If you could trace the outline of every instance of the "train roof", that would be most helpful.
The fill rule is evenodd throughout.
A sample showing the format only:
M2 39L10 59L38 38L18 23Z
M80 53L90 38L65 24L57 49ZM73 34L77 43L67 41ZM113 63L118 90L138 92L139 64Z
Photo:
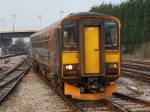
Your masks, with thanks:
M90 12L81 12L77 13L72 13L68 16L108 16L110 15L101 14L103 13Z
M65 18L70 17L74 17L74 16L78 17L91 16L109 16L111 15L101 14L103 13L89 12L81 12L77 13L72 13L70 14ZM37 36L41 34L46 31L47 31L51 28L53 28L59 25L60 25L62 20L58 20L60 21L56 22L53 24L49 26L38 32L31 35L31 38L35 36Z
M61 23L61 21L57 21L59 22L56 22L49 26L43 29L42 30L35 33L31 35L31 38L35 36L37 36L45 32L46 31L47 31L51 28L55 28L57 26Z

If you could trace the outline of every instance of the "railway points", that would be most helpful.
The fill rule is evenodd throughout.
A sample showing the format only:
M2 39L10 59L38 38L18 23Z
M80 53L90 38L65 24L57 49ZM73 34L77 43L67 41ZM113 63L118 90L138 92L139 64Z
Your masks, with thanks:
M10 112L14 111L21 112L32 112L30 111L39 112L72 112L70 108L66 102L60 97L56 94L56 92L52 90L42 77L32 69L30 69L30 71L26 74L22 80L16 88L13 94L11 94L8 98L0 107L0 112Z
M1 92L0 97L0 102L1 104L4 99L12 90L18 83L24 75L29 69L31 65L30 62L27 61L29 61L28 58L26 58L22 61L12 69L7 72L3 73L0 77L0 94Z

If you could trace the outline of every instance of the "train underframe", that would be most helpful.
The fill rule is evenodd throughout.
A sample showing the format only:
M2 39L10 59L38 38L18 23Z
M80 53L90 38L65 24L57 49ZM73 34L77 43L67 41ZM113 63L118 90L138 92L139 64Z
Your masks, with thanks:
M50 73L48 68L46 66L36 63L34 63L34 68L48 79L51 85L52 89L56 90L58 94L62 96L63 95L71 97L74 99L80 100L84 100L93 101L105 99L112 96L112 93L117 92L117 84L111 80L113 79L113 80L119 77L114 77L114 79L113 78L101 76L101 77L82 77L71 77L63 78L59 75L55 73Z
M99 76L95 77L85 77L74 79L69 78L66 80L65 78L64 85L64 94L66 95L70 95L72 98L80 100L99 100L107 98L111 96L112 94L113 93L117 91L117 84L112 82L108 82L102 81L103 77L98 77Z

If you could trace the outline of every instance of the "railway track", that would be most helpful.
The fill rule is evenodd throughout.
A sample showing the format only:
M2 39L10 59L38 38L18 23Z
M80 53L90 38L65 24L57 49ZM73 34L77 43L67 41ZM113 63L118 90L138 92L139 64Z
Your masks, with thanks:
M122 112L150 112L150 102L143 100L137 98L122 94L123 93L114 93L112 99L109 101L113 103L111 104L118 106L122 108L122 110L125 110Z
M1 72L0 75L0 79L5 76L5 75L11 73L14 69L15 71L15 67L16 68L22 64L23 62L22 60L20 63L16 65L12 68L11 69L7 69Z
M17 65L12 69L8 71L3 73L3 74L0 75L0 103L2 103L2 102L6 97L13 89L18 83L24 75L29 69L31 64L30 63L29 58L25 58L22 62Z
M149 102L139 99L129 96L119 93L115 93L112 98L104 100L91 102L89 101L80 101L69 99L67 99L71 102L70 104L74 110L73 112L150 112L150 102Z
M150 83L150 62L146 62L137 60L124 60L122 64L122 73L126 76L138 79L144 81L145 81L149 83Z
M123 62L127 62L132 63L145 65L150 65L150 61L139 60L133 59L123 59Z
M73 112L119 112L119 110L118 110L109 104L109 106L107 102L103 100L101 101L92 101L94 102L90 101L80 101L69 99L67 100L71 102L70 105L70 106L73 110Z
M0 56L0 59L11 58L9 57L19 56L14 54L13 54L10 54L6 55Z

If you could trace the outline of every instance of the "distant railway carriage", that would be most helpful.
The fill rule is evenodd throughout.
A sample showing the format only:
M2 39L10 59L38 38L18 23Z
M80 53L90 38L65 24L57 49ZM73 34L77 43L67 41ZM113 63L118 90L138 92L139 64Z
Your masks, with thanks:
M82 13L77 13L71 14L63 19L41 31L36 33L31 36L31 56L34 66L43 73L45 77L49 79L53 87L57 90L61 91L62 94L71 96L72 98L82 100L96 100L103 99L107 97L111 96L112 93L117 91L117 86L115 82L120 75L121 71L120 66L120 60L121 56L120 49L120 23L118 19L112 16L97 13L89 12Z

